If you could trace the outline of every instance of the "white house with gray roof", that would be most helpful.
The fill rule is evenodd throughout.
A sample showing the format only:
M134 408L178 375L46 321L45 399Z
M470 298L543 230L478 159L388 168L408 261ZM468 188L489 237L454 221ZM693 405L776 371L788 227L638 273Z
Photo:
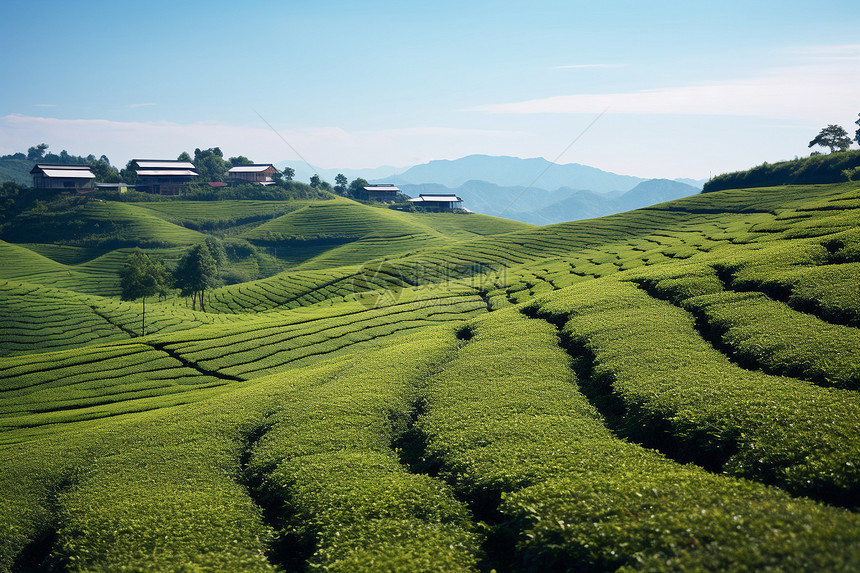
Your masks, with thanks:
M132 166L137 175L136 188L154 193L169 195L177 195L199 175L195 167L191 162L176 160L133 159Z
M30 172L33 176L33 187L37 189L52 189L85 192L93 189L96 176L91 171L89 165L72 165L38 164Z
M430 210L439 211L449 211L455 209L461 209L463 200L454 194L420 194L419 197L408 200L415 206Z
M270 185L274 183L272 176L278 170L271 164L249 164L234 166L228 170L228 177L242 183L249 183L263 185Z

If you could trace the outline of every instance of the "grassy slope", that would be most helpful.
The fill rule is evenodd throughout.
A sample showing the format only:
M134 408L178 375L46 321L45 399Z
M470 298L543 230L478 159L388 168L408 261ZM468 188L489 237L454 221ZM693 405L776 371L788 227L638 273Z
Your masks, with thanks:
M431 215L402 213L340 199L329 201L234 201L202 202L186 201L143 203L92 202L75 210L74 218L87 233L72 240L74 244L26 243L15 245L4 243L2 247L11 264L0 271L1 279L24 279L28 282L93 294L116 296L118 292L115 277L129 251L127 247L116 248L115 243L143 245L156 255L169 260L177 260L186 246L203 241L208 232L246 237L256 241L263 237L277 241L262 241L276 256L276 265L306 269L326 269L394 256L432 245L443 245L477 236L493 235L531 227L527 224L480 215L469 216L445 214ZM34 241L40 240L38 226L54 226L50 219L28 221L34 226L27 236ZM256 262L250 259L236 265L240 270L244 263L256 267ZM35 257L29 252L14 247L23 247L42 256Z
M313 201L228 201L215 202L207 201L179 201L135 203L134 205L146 209L172 223L197 230L211 228L235 226L237 223L262 221L280 216L308 205Z
M243 234L244 238L265 244L288 242L287 249L299 249L326 244L325 251L305 261L298 267L304 269L322 269L360 263L379 258L390 257L430 246L441 246L451 241L469 238L476 235L497 234L528 227L530 225L479 215L474 217L448 214L436 216L406 213L362 205L351 201L339 200L315 203L261 225Z
M397 213L339 202L294 211L261 226L257 237L349 241L319 256L318 266L211 292L208 315L183 309L170 301L151 305L153 336L129 341L136 322L135 306L106 299L59 289L29 284L28 280L67 268L14 245L0 244L21 265L3 286L5 352L20 355L0 359L0 419L5 455L2 487L11 493L0 506L0 567L23 559L109 568L118 554L156 560L166 568L182 559L207 567L261 569L304 561L336 570L359 570L375 562L412 570L428 569L437 555L452 571L513 564L529 571L565 564L602 570L706 567L853 570L860 560L860 521L834 506L860 504L858 372L860 188L844 185L721 191L615 216L473 238L465 236L509 230L496 220ZM57 540L20 557L21 548L54 532ZM78 346L78 350L27 354L28 336L40 351ZM408 242L384 253L386 243L408 231ZM108 540L97 532L119 527L128 533ZM391 260L362 268L357 264L378 256ZM180 482L183 495L163 507ZM95 258L88 269L109 269ZM161 530L171 542L152 541ZM791 499L786 492L819 500Z

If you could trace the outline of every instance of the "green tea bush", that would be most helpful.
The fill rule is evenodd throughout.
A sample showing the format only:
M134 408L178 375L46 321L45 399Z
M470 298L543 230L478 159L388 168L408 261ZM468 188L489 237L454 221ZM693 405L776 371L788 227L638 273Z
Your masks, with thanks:
M3 447L0 476L0 532L0 570L33 570L108 571L219 570L274 571L268 558L273 533L263 521L261 509L248 497L241 475L241 460L248 433L255 428L275 391L271 386L266 391L220 401L152 412L92 425L69 425L55 437L37 436L33 442Z
M713 475L691 465L679 465L654 452L616 437L579 389L554 326L507 310L471 321L468 341L425 388L426 405L416 424L427 442L423 458L471 504L478 518L489 520L487 527L498 553L488 565L527 571L568 570L709 569L744 570L790 563L800 571L851 570L860 555L860 523L854 514L806 500L794 500L783 492L748 481Z
M454 498L450 489L441 481L425 475L409 473L391 444L407 430L412 404L421 381L457 345L453 336L440 337L437 329L362 357L354 358L327 379L297 390L291 397L289 408L267 420L268 429L254 447L249 467L257 475L264 495L275 504L282 504L285 517L282 534L301 546L311 547L310 566L327 570L342 571L401 570L420 571L474 571L479 545L466 508Z
M766 268L762 266L738 274L734 282L738 288L745 290L759 290L779 300L786 301L792 308L814 314L830 322L847 324L856 327L860 322L860 263L845 263L816 266Z
M685 467L627 466L615 467L594 479L567 476L555 478L506 496L501 507L525 532L517 546L526 571L565 570L692 571L852 571L860 562L855 515L792 498L775 490L740 480L729 480Z
M802 378L823 386L857 389L860 385L860 334L853 328L829 324L815 317L794 311L782 303L774 301L760 293L727 292L690 298L684 301L683 307L701 317L707 324L711 334L732 350L735 359L747 367L762 368L771 373Z
M680 457L716 465L726 473L777 485L793 493L812 496L851 506L857 504L858 471L854 460L860 453L860 443L854 438L860 406L855 393L816 387L796 380L747 371L735 365L699 336L688 313L650 296L629 283L604 280L575 286L551 295L532 311L563 326L563 332L568 344L593 362L590 384L594 391L616 397L627 411L622 431L635 438L662 448Z

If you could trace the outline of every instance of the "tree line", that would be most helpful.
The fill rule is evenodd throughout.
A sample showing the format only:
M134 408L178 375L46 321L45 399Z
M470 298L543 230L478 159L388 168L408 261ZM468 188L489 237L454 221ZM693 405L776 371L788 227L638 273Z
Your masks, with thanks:
M80 164L88 165L99 183L123 183L132 184L137 183L137 176L130 160L122 170L113 166L107 156L103 155L97 158L92 154L85 157L71 154L64 150L57 154L48 151L50 146L44 142L29 148L26 153L20 152L0 157L0 159L10 159L25 160L40 163L63 165ZM225 158L219 146L203 150L196 148L193 156L183 151L176 160L187 161L193 164L199 174L199 181L203 183L224 181L230 168L255 163L247 157L242 155ZM292 168L286 167L272 176L276 183L293 180L295 172Z

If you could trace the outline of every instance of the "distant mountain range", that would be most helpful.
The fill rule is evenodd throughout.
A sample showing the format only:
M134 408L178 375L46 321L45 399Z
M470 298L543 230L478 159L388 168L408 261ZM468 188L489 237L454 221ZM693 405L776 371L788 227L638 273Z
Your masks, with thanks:
M276 164L280 168L288 166L296 170L296 180L306 181L315 173L332 184L336 175L341 172L350 180L360 177L374 183L395 183L405 194L416 197L421 193L455 193L463 199L465 207L475 212L542 225L573 220L597 217L638 208L698 193L704 182L690 179L668 180L643 178L616 174L580 164L554 164L542 158L523 159L504 156L473 155L454 160L437 160L400 170L390 167L361 170L328 169L314 171L305 163L289 161Z
M565 186L554 191L520 186L501 186L483 181L469 181L458 187L452 188L436 184L413 185L409 184L399 184L400 189L409 196L416 196L421 193L454 193L463 199L465 207L475 212L541 225L581 219L594 218L644 207L699 193L701 189L681 182L663 179L643 180L629 191L598 194L589 190L576 190Z
M419 184L426 183L437 183L454 189L472 180L484 181L498 185L532 187L551 190L566 187L603 193L614 191L625 191L633 188L645 179L629 176L619 175L579 164L554 164L542 158L523 159L501 156L472 155L455 160L439 160L412 167L397 176L398 184L403 183Z

